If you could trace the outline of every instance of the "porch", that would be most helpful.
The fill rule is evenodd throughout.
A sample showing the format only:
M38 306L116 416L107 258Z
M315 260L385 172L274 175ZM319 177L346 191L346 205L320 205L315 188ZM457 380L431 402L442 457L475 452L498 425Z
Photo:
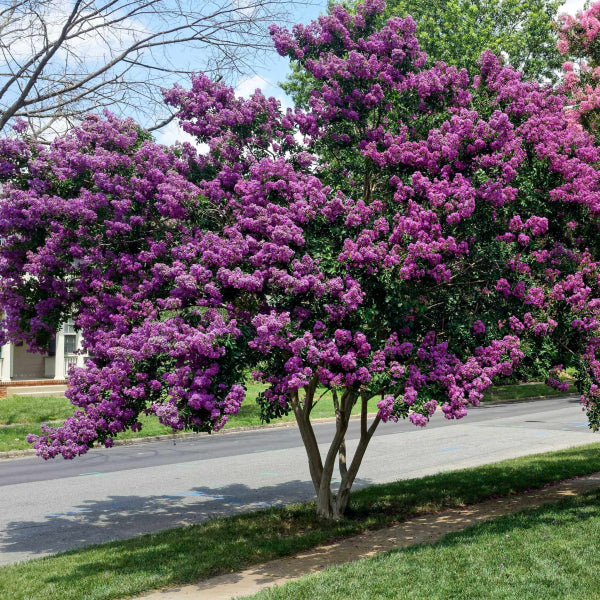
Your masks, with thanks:
M81 345L80 334L75 331L72 322L67 322L56 335L55 340L44 354L27 352L26 344L6 344L0 348L0 397L17 393L21 394L27 389L28 395L42 395L51 391L55 392L64 391L65 382L69 369L73 366L83 366L87 357L81 351ZM51 386L56 389L51 390L47 386ZM36 390L39 386L43 389Z

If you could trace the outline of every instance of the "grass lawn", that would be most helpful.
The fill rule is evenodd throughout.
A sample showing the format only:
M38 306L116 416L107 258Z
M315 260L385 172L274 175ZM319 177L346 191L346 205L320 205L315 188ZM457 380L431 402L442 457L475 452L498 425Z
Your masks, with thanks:
M249 513L126 540L86 548L0 568L0 598L14 600L109 600L122 598L160 587L188 583L221 573L237 571L249 565L303 550L339 537L381 527L408 517L479 501L494 495L503 495L543 486L547 483L600 470L600 442L563 451L530 456L475 468L367 488L352 494L347 518L337 523L324 522L316 519L314 505L310 503ZM446 569L445 580L450 581L456 564L467 570L469 559L459 560L454 557L440 563L419 563L435 580ZM585 537L600 538L590 526ZM327 594L314 594L311 598L329 598ZM441 598L470 597L441 595ZM477 598L490 598L486 592ZM555 560L567 563L566 558Z
M74 407L63 397L24 396L0 399L0 452L31 448L26 441L27 433L39 433L40 423L59 424L73 412ZM542 383L511 385L492 388L484 400L497 400L546 395L550 396L560 394ZM253 383L248 385L248 393L239 413L227 423L226 428L262 425L259 408L255 401L258 394L265 386ZM160 435L168 435L172 433L171 429L160 424L154 416L148 417L141 415L142 431L138 432L128 431L118 436L119 439L128 439ZM335 416L331 397L328 393L315 406L312 413L314 418L322 418ZM374 398L370 401L369 412L377 412L376 403L378 399ZM279 419L282 421L294 421L293 413ZM355 414L361 410L358 404L354 409Z
M27 433L38 433L41 422L57 425L73 413L74 408L65 397L23 396L0 399L0 452L30 448L26 440ZM260 411L255 399L264 386L257 384L249 384L246 398L238 414L230 419L225 428L252 426L257 426L263 424L260 418ZM138 432L128 431L118 435L118 439L127 439L172 434L172 430L160 424L155 417L141 415L142 431ZM314 418L333 417L334 411L331 397L328 393L315 406L312 413ZM377 412L376 403L378 399L374 398L370 403L370 411ZM279 420L292 422L295 416L291 413ZM354 409L355 414L361 411L358 405Z
M600 598L598 571L600 551L600 491L594 491L556 504L507 516L448 535L436 544L415 546L328 569L320 574L306 577L286 585L261 592L252 598L256 600L310 600L317 598L332 600L448 600L452 599L471 600L588 600Z
M519 399L531 397L546 396L557 396L564 395L564 392L560 392L542 383L523 383L521 384L499 386L493 386L489 388L484 397L484 401L492 401L514 399Z

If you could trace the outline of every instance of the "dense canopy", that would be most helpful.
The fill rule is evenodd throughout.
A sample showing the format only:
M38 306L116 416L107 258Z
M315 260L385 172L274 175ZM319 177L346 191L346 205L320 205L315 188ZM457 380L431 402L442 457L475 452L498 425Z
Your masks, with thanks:
M600 192L599 153L592 136L573 126L564 113L566 97L527 81L489 52L482 54L478 77L441 63L427 69L412 19L392 18L381 28L375 25L385 5L379 0L366 0L353 16L339 6L311 25L271 29L276 48L315 77L308 110L285 110L258 91L249 99L236 98L231 88L198 74L187 89L177 87L165 93L166 102L177 108L182 127L210 147L205 155L188 145L169 149L159 146L131 121L95 116L49 146L38 146L23 137L0 142L0 167L4 197L0 205L0 303L6 310L2 336L43 350L60 324L72 314L92 358L70 372L68 396L79 410L59 428L46 427L33 441L40 455L74 457L99 441L109 446L120 431L139 428L139 414L152 413L175 430L216 431L239 409L248 376L269 384L261 402L267 419L294 410L305 442L321 515L340 515L367 445L378 423L405 417L422 427L439 406L447 418L462 418L470 405L477 405L491 381L511 374L520 361L533 363L558 387L561 367L574 364L579 370L578 384L593 427L599 426L598 387L599 237ZM322 387L333 390L337 411L337 430L326 457L320 456L309 419ZM354 459L346 466L344 438L351 409L358 401L363 407L361 436ZM339 454L342 482L336 499L330 494L331 473ZM378 416L368 424L365 403L378 396Z

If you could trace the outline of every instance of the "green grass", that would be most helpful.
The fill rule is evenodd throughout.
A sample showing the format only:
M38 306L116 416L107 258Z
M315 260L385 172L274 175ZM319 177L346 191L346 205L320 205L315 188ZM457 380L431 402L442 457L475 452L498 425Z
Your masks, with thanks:
M38 397L24 397L5 400L0 400L0 452L32 448L25 439L28 433L39 433L40 425L44 422L54 425L60 425L64 419L73 413L73 407L66 398ZM140 420L143 425L143 433L127 431L120 435L118 439L126 439L158 435L167 435L172 433L171 429L160 424L155 417L141 416ZM3 419L9 414L23 413L26 420L19 423L2 424ZM51 417L42 417L34 421L37 404L41 413L53 412ZM46 400L52 401L56 406L56 410L45 408Z
M41 423L58 425L73 412L73 407L65 397L14 396L6 399L0 399L0 452L30 448L25 438L28 433L38 433ZM262 425L259 407L256 403L256 396L265 387L258 384L249 384L247 396L238 414L230 419L225 428L255 426ZM142 437L172 434L172 430L160 424L154 416L147 417L143 415L139 418L143 429L139 432L128 431L118 435L118 439L133 439ZM322 418L334 416L333 402L329 393L317 403L312 412L313 418ZM378 398L370 400L369 411L377 412L376 403ZM294 421L294 415L290 414L280 419L282 421ZM354 412L358 413L361 407L355 406Z
M63 397L41 396L20 397L15 396L8 398L0 399L0 426L20 424L36 424L44 422L56 421L64 419L73 413L73 407L67 399Z
M311 600L318 597L333 600L481 600L584 600L599 599L598 560L600 553L600 491L594 491L556 504L507 516L446 536L439 543L416 546L393 551L371 558L349 563L252 596L253 600Z
M480 467L368 488L352 493L348 518L336 523L324 522L315 518L314 504L305 504L244 514L118 542L89 547L54 556L0 568L0 598L15 600L41 599L49 600L113 600L160 587L188 583L222 573L238 571L249 565L297 552L337 538L384 526L395 521L441 509L460 506L497 495L503 495L543 486L547 483L600 470L600 443L562 451L519 458ZM454 561L441 564L440 569L453 569Z
M543 383L524 383L501 386L495 386L491 387L484 397L484 401L492 401L514 399L519 399L531 397L546 396L557 396L564 395L566 392L561 392L549 387Z
M31 448L26 441L27 433L38 433L40 424L45 422L54 425L58 425L73 412L73 407L65 397L27 397L9 397L0 401L0 452ZM493 387L485 397L484 401L522 398L526 397L559 395L561 394L541 383L533 383ZM248 387L247 396L238 414L230 419L225 428L255 426L262 425L259 408L255 401L258 394L265 387L259 384L250 383ZM138 432L127 431L119 435L119 439L133 439L150 436L167 435L172 433L171 429L160 424L155 417L141 416L142 430ZM312 413L313 418L325 418L334 416L333 402L330 394L326 394L315 406ZM369 402L369 412L376 412L377 397ZM289 414L279 421L294 421L294 414ZM354 413L358 413L361 408L357 405L354 409Z

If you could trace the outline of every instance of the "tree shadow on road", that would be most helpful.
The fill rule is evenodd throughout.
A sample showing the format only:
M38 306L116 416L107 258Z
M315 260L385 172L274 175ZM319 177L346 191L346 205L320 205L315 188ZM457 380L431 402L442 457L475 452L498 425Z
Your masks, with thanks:
M52 554L66 550L113 540L121 540L144 534L207 521L215 518L273 507L282 507L289 504L310 501L314 496L314 489L311 482L295 480L254 489L242 484L235 484L219 487L197 486L174 494L155 496L116 495L100 500L91 500L78 504L68 512L49 514L41 521L12 521L6 525L4 533L0 535L0 553L7 557L13 554L17 560L23 556L30 558L40 555ZM357 488L370 484L369 480L357 480Z
M247 565L298 552L359 531L370 525L357 518L335 522L319 520L316 516L314 504L287 504L294 501L313 497L314 491L310 482L296 481L253 489L237 483L220 488L196 487L183 494L142 498L131 496L113 496L106 500L82 503L75 509L87 512L47 517L52 530L37 522L13 521L8 525L6 534L0 542L0 552L33 556L62 551L67 543L71 547L86 546L77 550L61 553L49 560L35 560L9 566L0 573L0 598L35 598L73 600L90 597L89 590L100 588L105 597L126 597L150 589L203 579L220 573L239 571ZM131 526L137 522L152 534L140 535ZM90 546L96 539L127 539ZM19 595L12 595L11 582L18 582ZM270 508L258 509L263 503L272 504ZM361 480L358 485L369 485L368 480ZM220 515L231 515L227 518L214 518Z

